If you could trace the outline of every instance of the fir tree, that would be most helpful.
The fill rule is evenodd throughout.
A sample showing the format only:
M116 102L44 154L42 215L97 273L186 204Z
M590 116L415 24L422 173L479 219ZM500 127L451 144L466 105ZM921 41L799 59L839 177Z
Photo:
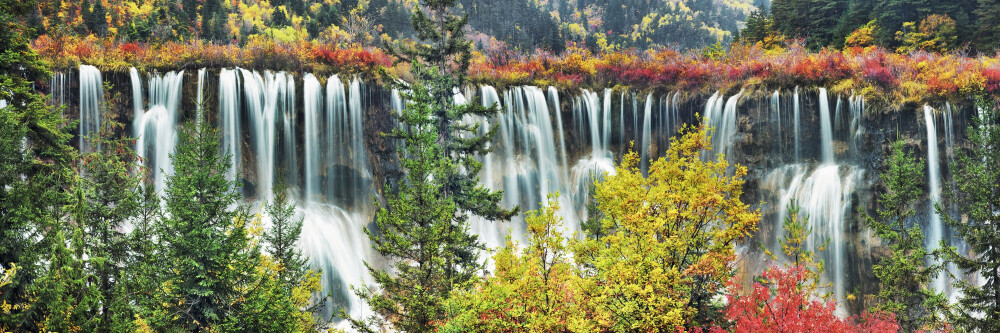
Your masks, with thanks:
M100 307L95 311L101 315L98 331L107 332L114 326L112 309L130 301L121 292L119 284L122 280L122 265L128 262L131 252L127 236L123 228L139 216L142 201L140 185L141 180L134 170L136 164L136 156L129 146L131 139L125 138L114 138L114 132L122 130L123 126L107 116L101 123L102 127L97 137L93 138L103 149L86 155L81 160L81 176L78 195L80 199L75 204L74 210L79 212L75 224L82 228L84 244L88 258L85 269L97 279L97 289L100 294ZM116 317L117 320L132 320L129 318Z
M482 248L474 235L469 234L467 221L454 218L458 207L452 197L445 194L445 173L451 166L440 144L432 107L433 99L428 88L418 81L411 86L412 91L403 97L410 101L399 119L407 125L405 130L395 130L393 134L404 139L405 159L400 160L407 173L395 193L387 186L386 204L378 210L376 224L379 234L366 228L365 231L377 253L393 260L394 275L365 263L381 290L370 288L359 290L359 294L379 316L351 320L354 328L367 332L377 332L379 327L388 324L394 329L405 332L433 332L435 323L445 319L445 302L454 288L471 280L478 268L475 251Z
M283 266L280 276L281 280L289 284L299 281L307 272L307 263L301 252L296 246L296 242L300 239L303 223L303 218L296 218L295 206L289 201L286 184L280 180L273 188L274 200L267 208L267 213L271 220L271 228L263 235L269 246L267 250L268 254Z
M988 332L997 329L996 319L1000 317L1000 269L997 264L1000 260L1000 226L995 222L1000 220L1000 166L1000 132L996 128L1000 119L992 98L980 97L977 104L982 109L973 127L967 129L971 148L960 152L953 168L957 191L951 194L953 200L965 216L961 220L957 220L937 207L938 213L944 220L968 246L969 253L960 252L955 248L942 245L949 259L968 275L982 280L982 286L964 279L958 279L955 286L961 289L963 296L958 302L956 325L972 331Z
M192 331L221 322L229 313L234 301L241 296L238 288L244 277L232 272L240 270L234 266L256 263L252 253L243 250L249 240L247 231L248 215L238 203L237 183L226 178L230 161L219 153L219 138L215 129L202 125L199 132L181 131L175 153L171 155L175 173L168 177L164 205L165 213L156 231L156 236L163 244L164 265L169 267L163 271L163 302L168 307L157 314L163 325Z
M911 153L904 151L904 141L897 141L892 144L892 150L888 158L887 169L881 174L886 190L878 198L879 207L876 211L876 216L871 216L859 209L867 225L873 229L882 242L890 251L888 256L881 258L873 267L874 273L880 282L880 290L876 298L882 301L874 308L893 313L904 332L933 329L940 319L937 312L947 301L944 296L926 288L928 284L940 270L939 265L928 265L931 255L924 246L924 235L919 226L906 221L915 215L913 206L921 196L919 180L924 179L923 170L923 163L918 163Z
M66 191L74 174L70 167L74 154L68 143L70 136L58 112L46 105L46 98L34 90L33 83L47 79L50 74L45 65L29 45L30 29L19 23L34 7L34 1L0 0L0 65L0 98L7 105L0 109L0 265L11 268L13 263L19 268L0 297L0 302L24 306L30 299L26 289L44 271L40 259L45 258L54 235L51 231L57 228L59 219L63 217L62 207L71 201ZM0 316L0 328L16 331L38 331L34 324L42 321L38 312L27 310Z

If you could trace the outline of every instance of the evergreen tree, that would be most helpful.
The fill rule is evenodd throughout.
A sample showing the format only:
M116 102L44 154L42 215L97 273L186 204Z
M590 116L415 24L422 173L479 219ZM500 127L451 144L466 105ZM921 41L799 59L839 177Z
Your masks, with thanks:
M957 220L937 207L938 213L943 219L968 246L969 253L962 253L953 247L942 246L946 251L947 257L969 276L982 280L981 285L959 278L954 285L962 290L963 297L958 301L956 325L972 331L988 332L997 330L997 320L1000 316L1000 270L997 265L1000 260L1000 224L995 223L1000 220L1000 168L1000 131L996 130L1000 120L994 100L989 97L980 97L977 103L982 110L973 127L967 129L971 148L959 152L957 161L953 167L957 191L950 194L964 216L961 220Z
M456 105L453 99L455 88L465 85L472 44L464 36L468 16L458 16L451 10L458 0L425 0L413 11L412 22L418 37L425 42L388 48L402 60L411 62L416 80L405 98L411 101L398 120L407 130L396 130L391 134L404 140L405 151L401 163L407 174L396 193L387 187L386 203L379 211L376 224L378 232L365 229L377 253L393 261L393 273L367 266L381 290L367 288L357 292L381 317L352 319L352 325L358 330L371 331L387 319L395 329L408 332L422 332L431 329L434 322L441 320L445 313L443 305L453 289L470 281L479 269L478 254L483 245L468 230L468 215L476 215L491 220L508 220L517 210L500 208L501 192L493 192L481 185L477 175L482 166L475 158L490 152L489 145L496 130L495 126L485 134L479 132L480 125L460 121L467 116L488 116L497 113L496 107L484 108L475 103Z
M114 138L114 133L123 129L123 125L106 116L101 123L102 127L94 141L98 142L102 150L84 155L81 161L81 177L77 195L80 199L74 205L73 210L79 212L75 224L81 228L83 240L87 255L86 270L97 279L97 289L100 294L100 307L94 310L100 314L99 332L111 332L111 327L117 326L114 320L131 320L131 318L113 317L115 313L112 309L130 301L122 295L119 283L123 280L122 264L129 262L131 252L127 236L124 232L124 228L139 215L142 201L140 184L141 180L134 169L137 164L135 154L129 146L131 138Z
M445 302L453 289L471 280L478 269L476 253L481 247L474 235L469 234L467 221L455 218L457 205L452 197L445 194L447 168L452 167L440 144L432 105L435 98L420 80L411 85L412 92L404 94L404 98L410 101L399 119L407 125L405 130L395 130L393 135L403 138L406 158L400 162L407 173L395 193L387 186L386 204L378 210L376 224L379 235L366 227L365 231L377 253L393 260L394 275L365 263L381 290L370 288L357 292L379 316L352 320L352 326L360 331L377 332L379 327L388 324L394 329L405 332L424 332L433 331L435 323L445 319Z
M976 25L975 38L977 48L981 51L991 54L1000 47L1000 33L997 32L1000 27L1000 2L989 0L979 0L978 7L975 11L975 15L979 17Z
M30 29L19 23L35 7L33 1L0 0L0 65L0 98L6 106L0 108L0 264L4 267L20 267L0 296L0 302L17 305L25 305L31 300L26 288L44 271L40 264L52 241L53 231L63 216L62 207L70 201L66 190L74 174L70 166L74 150L67 144L70 137L58 112L47 106L45 97L34 90L33 83L47 79L50 74L44 64L29 46ZM27 310L0 316L0 327L13 331L32 331L39 329L33 325L42 320L35 311Z
M738 40L747 43L753 43L762 42L770 36L776 35L776 31L774 29L774 21L770 16L768 9L762 6L759 6L747 17L745 28L740 32Z
M248 215L239 204L238 184L225 178L230 166L229 159L220 155L217 131L207 126L202 126L198 132L180 131L176 152L171 155L175 173L168 177L164 205L165 213L156 231L156 236L163 244L164 269L162 303L168 306L156 313L158 324L187 330L193 330L219 323L229 315L234 302L241 296L238 288L246 277L240 275L238 266L256 263L255 255L243 250L249 240L247 228Z
M920 330L934 330L941 319L937 311L945 305L947 301L944 296L927 288L928 283L940 272L940 265L927 265L932 259L924 244L924 236L920 226L906 220L916 215L913 207L920 198L921 193L919 180L924 179L923 170L923 163L918 163L911 153L904 151L905 141L897 141L892 144L892 150L888 158L886 169L882 176L886 191L879 196L876 216L871 216L859 209L866 223L890 250L888 256L882 258L873 266L873 270L880 283L880 290L876 298L881 301L875 308L884 311L894 313L899 324L904 332L914 332Z
M273 188L273 203L267 206L267 213L271 220L271 227L265 232L264 237L268 244L267 253L283 266L280 276L281 280L289 284L295 283L304 277L307 271L307 263L300 250L296 246L296 242L300 239L303 223L303 218L296 219L295 206L289 201L287 187L283 181L279 181Z

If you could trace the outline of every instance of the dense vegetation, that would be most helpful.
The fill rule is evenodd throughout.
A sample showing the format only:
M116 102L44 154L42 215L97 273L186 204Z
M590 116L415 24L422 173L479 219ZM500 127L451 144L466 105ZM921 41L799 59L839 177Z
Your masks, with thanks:
M625 332L644 331L777 332L904 332L950 329L993 331L1000 316L999 230L995 223L1000 206L996 98L1000 91L1000 69L997 58L941 53L959 49L994 52L996 6L988 1L776 1L753 11L732 47L702 46L731 38L750 5L744 2L680 1L501 1L502 6L473 0L276 2L200 1L123 3L0 0L0 173L0 331L192 331L277 332L325 330L330 318L320 318L320 272L311 271L295 245L303 228L285 188L276 186L273 201L253 208L241 200L213 126L184 126L172 159L175 170L162 194L153 190L117 120L110 116L91 140L98 148L76 152L69 143L75 123L63 118L32 85L48 78L50 65L71 66L84 61L111 70L245 65L289 70L369 75L394 84L408 81L407 106L395 119L404 126L386 135L398 140L403 178L388 186L368 240L389 266L367 263L374 285L353 287L374 313L346 320L359 331L454 332ZM499 206L503 194L483 187L476 176L482 164L475 158L490 151L494 132L461 120L495 115L497 108L452 103L453 87L473 83L556 85L565 89L620 84L639 89L776 89L807 85L860 94L891 107L971 96L985 112L969 130L971 144L961 148L954 170L957 190L950 194L965 218L941 214L977 256L946 246L926 252L922 232L911 219L923 168L902 143L894 144L881 179L884 186L875 210L864 221L890 252L875 263L874 272L881 285L875 304L846 319L835 314L836 300L819 292L819 275L825 267L802 243L811 230L792 202L774 264L749 284L740 284L735 247L752 237L762 216L741 199L747 170L720 157L706 160L712 130L702 125L683 128L664 155L644 169L636 152L624 154L613 172L594 182L592 213L582 235L565 235L556 199L525 215L529 233L525 245L509 241L491 257L492 272L485 272L481 242L468 229L470 215L502 223L520 212ZM954 305L927 287L929 280L951 262L966 274L984 277L986 284L955 283L964 296ZM107 96L110 109L121 97Z

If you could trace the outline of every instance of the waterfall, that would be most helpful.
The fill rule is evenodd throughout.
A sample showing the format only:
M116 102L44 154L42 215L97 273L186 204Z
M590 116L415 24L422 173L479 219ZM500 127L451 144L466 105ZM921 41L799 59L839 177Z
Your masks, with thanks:
M935 210L935 205L939 204L941 195L938 142L937 135L935 114L935 110L928 105L924 105L923 111L927 134L927 155L929 198L928 213L930 218L926 240L926 245L928 252L936 250L940 247L940 242L944 240L943 223L940 217ZM947 296L949 291L947 277L947 272L943 271L932 281L932 288L939 292L944 292Z
M163 194L166 186L166 178L173 174L173 166L169 156L174 152L177 142L177 125L181 103L181 93L183 85L183 72L170 72L164 75L150 74L147 87L148 99L148 109L142 109L146 104L143 99L140 75L133 68L131 77L133 90L135 135L137 139L136 144L136 153L139 158L151 171L150 175L154 181L154 187L157 193Z
M347 140L350 134L345 86L337 74L328 78L326 88L326 144L328 148L326 173L328 176L325 194L328 199L333 198L338 191L348 188L343 182L337 182L329 176L334 174L332 168L337 165L347 165L353 159L350 155L350 144Z
M282 158L284 165L286 176L286 182L290 188L300 187L302 186L299 180L299 169L297 145L296 124L296 88L294 77L289 74L286 84L286 99L282 101L284 105L282 115L282 137L283 147Z
M826 88L820 88L819 94L819 98L821 122L821 138L822 164L834 164L833 139L828 98L827 97Z
M198 70L197 92L196 109L196 131L199 132L201 131L201 127L204 120L204 83L207 73L207 68L203 68ZM133 67L131 71L136 71Z
M276 163L276 154L278 134L277 128L278 116L286 114L284 108L289 106L286 102L289 98L288 82L293 80L290 74L266 71L263 76L257 72L241 69L241 73L243 77L245 98L246 103L245 107L249 118L249 125L253 130L251 137L254 143L256 162L256 196L265 202L269 202L272 198Z
M549 100L552 106L552 110L556 117L556 121L558 129L561 163L562 169L565 170L568 168L566 144L565 134L562 117L561 106L558 91L555 87L550 86L547 91Z
M80 73L79 96L80 101L79 108L79 145L80 151L84 153L99 150L100 144L92 144L92 140L99 134L101 119L104 116L102 111L104 103L103 83L101 73L96 67L87 65L82 65L78 68Z
M645 108L643 116L642 135L642 142L640 147L641 151L641 164L642 172L645 176L647 174L648 166L650 162L649 155L652 148L651 145L651 116L653 100L652 94L647 95Z
M304 175L304 192L303 196L307 202L318 201L318 197L321 177L320 170L320 157L322 140L320 129L321 124L322 95L320 84L314 75L310 74L304 75L303 94L303 112L305 117L304 130L304 154L305 158Z
M800 155L800 103L799 99L798 86L796 86L794 91L793 98L793 122L794 142L795 158L795 162L799 162L801 160Z
M228 69L223 69L220 71L218 100L219 100L218 114L219 113L222 141L222 148L224 153L229 155L231 165L229 170L228 179L235 180L237 176L241 159L240 152L240 146L242 142L242 137L240 129L240 100L238 92L239 78L237 74L238 70Z
M782 118L780 102L780 94L778 90L774 90L776 91L771 95L770 104L771 109L775 114L777 133L777 144L778 150L780 154L784 155L784 142L782 132Z
M738 102L744 92L741 92L729 98L723 106L722 102L725 97L717 93L710 98L706 110L706 116L704 121L715 130L712 139L712 154L726 156L727 160L733 161L732 156L728 156L727 153L732 147L737 130L736 126L737 110Z

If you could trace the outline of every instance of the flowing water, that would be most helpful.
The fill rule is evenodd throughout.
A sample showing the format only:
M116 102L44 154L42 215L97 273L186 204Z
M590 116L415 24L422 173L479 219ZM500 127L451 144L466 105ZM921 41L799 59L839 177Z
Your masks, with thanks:
M682 93L648 94L642 100L637 93L617 90L561 92L551 87L516 86L501 91L484 85L476 90L456 90L455 102L499 106L500 112L495 118L473 117L462 121L479 122L483 130L498 127L492 153L478 157L483 164L479 179L489 188L504 191L504 207L540 208L550 193L556 192L568 233L578 232L587 215L585 208L594 179L614 171L614 159L634 141L643 170L667 149L671 136L698 112L714 130L713 149L705 158L724 153L728 161L750 166L754 179L747 203L763 202L766 245L775 253L788 201L799 202L812 230L806 243L827 264L822 280L833 284L829 292L842 301L862 282L852 266L859 258L857 209L876 176L865 167L867 135L864 98L829 96L826 90L795 89L788 97L779 92L757 97L716 93L705 100L682 102ZM371 250L362 228L372 223L376 181L366 137L370 112L382 108L397 114L406 106L400 92L369 88L358 78L333 75L323 81L309 73L298 79L286 72L257 71L237 68L218 70L217 115L197 116L212 121L220 128L222 150L231 155L229 177L242 181L242 194L251 202L268 202L274 185L282 178L298 203L305 224L300 246L324 275L323 288L333 294L333 305L344 307L355 317L368 311L349 288L372 282L363 264L385 265ZM139 138L136 149L148 167L154 168L153 178L159 192L171 170L167 155L175 149L177 132L185 106L181 105L184 72L143 74L133 69L130 74L133 96L133 134ZM101 74L95 68L82 65L79 72L81 134L96 132L101 113ZM943 110L945 157L938 156L937 113L929 107L924 108L929 160L952 159L957 142L950 103ZM503 245L507 236L516 241L524 241L524 220L497 223L472 217L471 228L490 249ZM936 163L928 163L929 202L939 202L944 178ZM939 218L928 209L928 248L947 237ZM198 70L196 108L199 115L212 87L206 86L208 71ZM746 162L753 153L766 156L765 162ZM54 80L53 91L63 91L66 84ZM95 149L81 139L81 150ZM838 99L832 111L830 98ZM936 289L943 283L934 279Z

